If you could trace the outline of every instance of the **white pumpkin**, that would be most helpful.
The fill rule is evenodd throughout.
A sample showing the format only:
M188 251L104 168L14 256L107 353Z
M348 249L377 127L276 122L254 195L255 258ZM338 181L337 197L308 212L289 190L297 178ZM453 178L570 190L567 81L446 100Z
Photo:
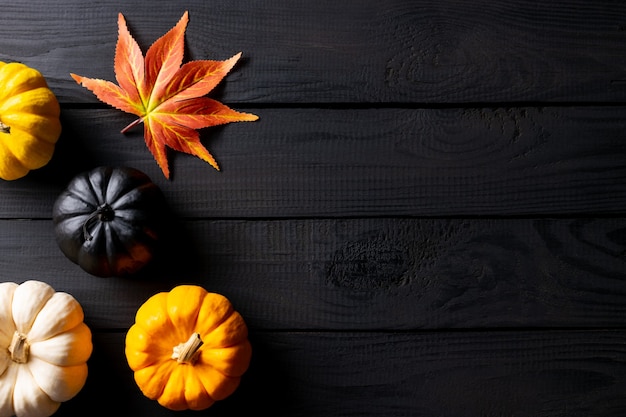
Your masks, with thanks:
M84 386L87 376L87 361L92 352L91 332L85 323L82 307L71 295L63 292L57 292L48 284L38 281L27 281L19 285L11 282L0 283L0 417L46 417L56 412L61 403L75 396Z

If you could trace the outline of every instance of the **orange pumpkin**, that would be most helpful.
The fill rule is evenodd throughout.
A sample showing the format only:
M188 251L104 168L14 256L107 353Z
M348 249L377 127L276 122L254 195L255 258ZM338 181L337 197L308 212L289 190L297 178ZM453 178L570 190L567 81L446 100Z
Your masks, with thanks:
M133 372L136 383L145 396L172 410L200 410L208 408L215 402L231 395L239 385L241 377L248 368L251 356L251 346L248 340L247 327L241 315L235 311L229 300L222 295L208 292L201 287L193 285L180 285L167 292L161 292L150 297L137 311L135 322L127 332L125 352L128 363Z

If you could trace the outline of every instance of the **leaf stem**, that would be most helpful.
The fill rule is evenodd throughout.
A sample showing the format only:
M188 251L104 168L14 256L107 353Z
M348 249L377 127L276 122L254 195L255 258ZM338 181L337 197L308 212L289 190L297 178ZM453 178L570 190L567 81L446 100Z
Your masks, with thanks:
M124 134L134 127L142 123L143 123L143 118L139 118L130 123L130 124L121 130L121 133Z

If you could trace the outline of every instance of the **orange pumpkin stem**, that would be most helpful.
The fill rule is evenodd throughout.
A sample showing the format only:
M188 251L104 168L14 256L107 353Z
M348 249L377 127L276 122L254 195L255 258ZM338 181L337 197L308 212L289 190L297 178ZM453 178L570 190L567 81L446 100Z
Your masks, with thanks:
M10 345L8 349L11 355L12 360L17 363L26 363L28 360L30 346L25 335L17 331L15 331Z
M194 364L197 359L199 353L199 349L204 343L201 339L199 333L193 333L188 340L184 343L182 343L173 348L173 352L171 358L176 359L178 363L185 364Z

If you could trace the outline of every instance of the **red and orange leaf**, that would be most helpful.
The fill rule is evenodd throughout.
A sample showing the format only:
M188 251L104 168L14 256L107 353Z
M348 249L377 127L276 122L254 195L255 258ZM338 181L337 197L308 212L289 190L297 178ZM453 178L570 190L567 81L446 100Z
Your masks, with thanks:
M217 101L204 96L214 89L234 66L241 56L241 52L224 61L200 60L182 64L184 55L184 36L188 21L188 14L186 11L177 24L164 35L153 43L144 57L139 46L128 30L124 16L120 13L118 17L119 30L114 63L117 84L104 80L89 78L71 74L75 81L93 92L98 99L118 109L140 117L123 129L123 133L140 123L144 123L144 137L146 144L165 176L169 179L170 173L167 157L167 148L197 156L219 171L219 166L211 154L201 143L197 129L234 122L258 120L258 116L234 110Z
M131 102L138 103L142 103L143 99L140 94L139 90L145 91L149 88L145 85L145 72L143 55L138 44L130 34L128 30L123 15L118 15L118 41L116 47L114 65L116 75L116 79L120 87L126 91Z

